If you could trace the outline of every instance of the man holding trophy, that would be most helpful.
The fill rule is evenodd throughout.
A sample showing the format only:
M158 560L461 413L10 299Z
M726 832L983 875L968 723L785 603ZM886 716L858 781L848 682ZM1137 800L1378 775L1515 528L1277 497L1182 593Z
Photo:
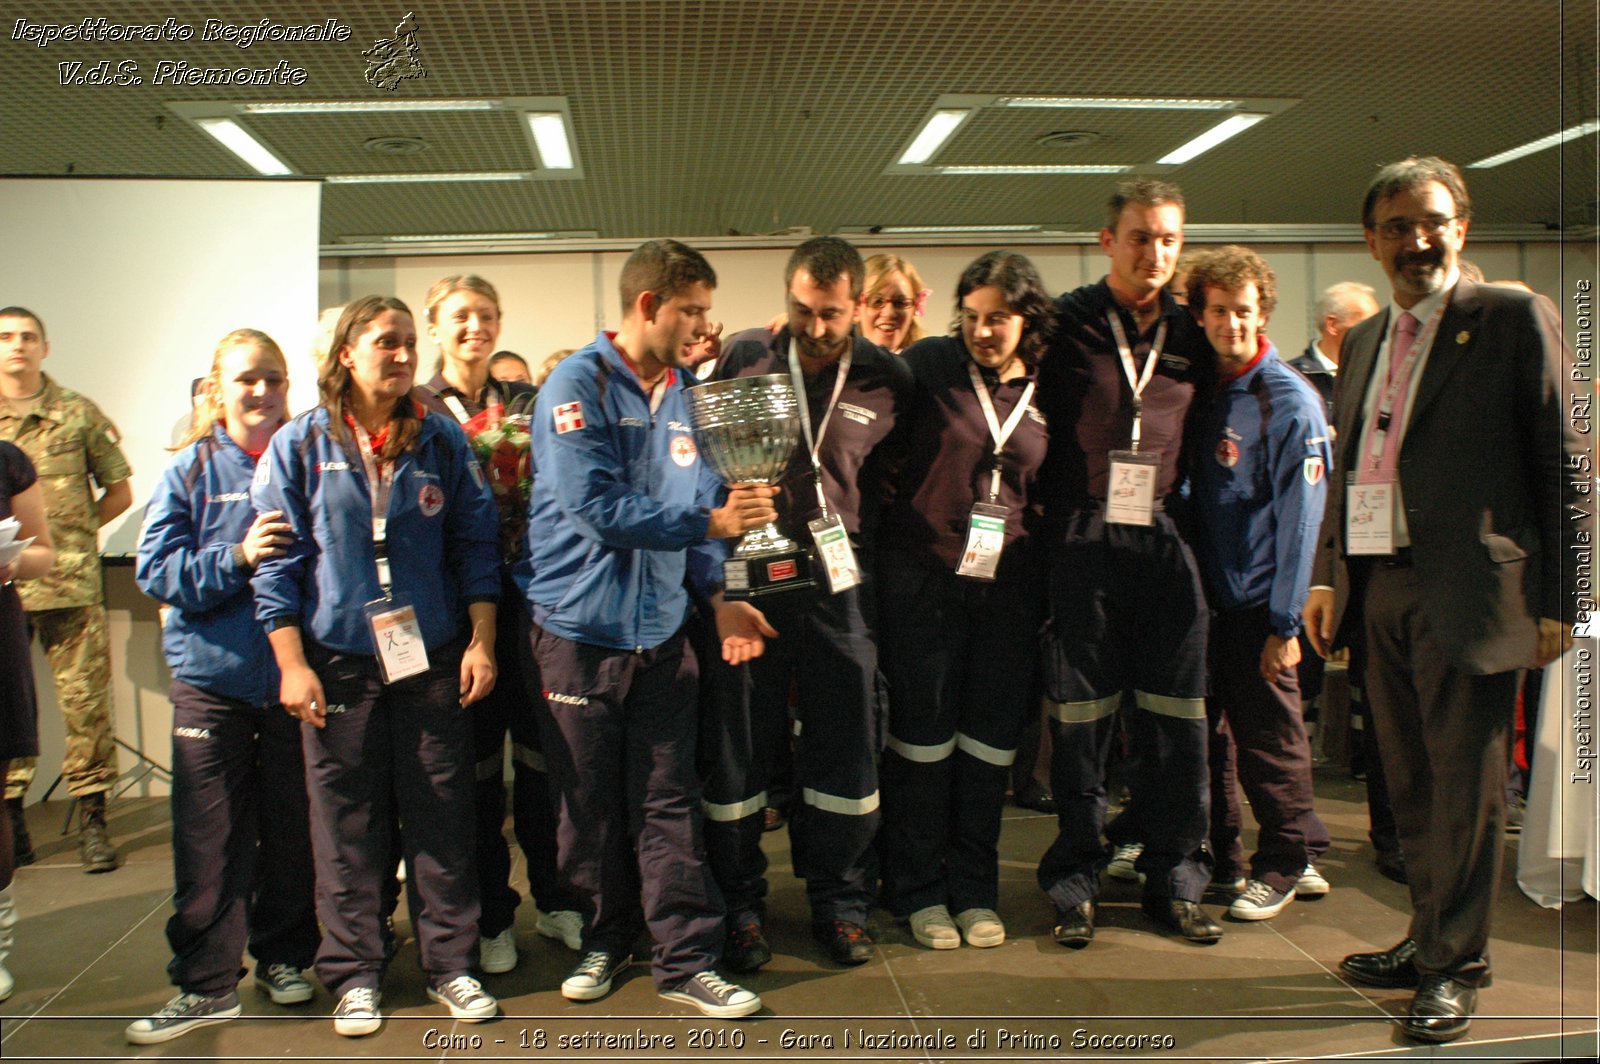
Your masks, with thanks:
M550 778L559 795L558 863L584 905L584 957L560 988L568 1000L603 998L631 960L631 944L645 926L655 942L652 971L659 995L721 1019L747 1015L762 1007L758 996L719 977L714 968L723 946L725 906L702 853L695 763L697 662L684 634L692 586L715 615L728 661L742 661L763 651L760 615L746 602L723 602L718 592L725 541L776 518L769 485L725 486L699 454L689 422L685 364L713 329L708 319L716 277L703 255L674 240L658 240L636 248L620 274L624 322L557 366L540 393L532 424L535 471L528 532L529 556L517 572L534 616L532 643L546 692L538 711Z
M854 314L866 270L855 247L836 237L820 237L799 245L786 267L787 325L774 334L757 328L727 341L712 379L788 377L796 397L800 439L778 485L777 530L790 541L813 550L809 568L804 557L741 565L738 553L728 571L727 596L752 600L779 636L759 659L731 667L712 663L702 727L708 855L727 902L730 928L722 966L734 972L754 971L772 957L762 932L766 861L759 846L769 773L787 741L791 687L796 691L794 783L802 800L791 824L795 870L806 881L813 934L836 963L855 965L870 960L874 943L864 927L876 886L870 856L878 824L877 754L881 744L876 651L873 627L870 544L883 485L893 468L901 434L895 429L913 389L910 373L896 357L853 333Z

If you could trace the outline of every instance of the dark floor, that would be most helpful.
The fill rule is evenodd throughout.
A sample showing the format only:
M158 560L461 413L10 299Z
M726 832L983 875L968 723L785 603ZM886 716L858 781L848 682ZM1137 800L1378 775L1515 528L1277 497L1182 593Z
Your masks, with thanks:
M1393 1018L1404 1011L1408 992L1355 988L1336 975L1337 961L1348 952L1386 948L1405 935L1407 894L1373 869L1360 786L1332 768L1318 771L1319 809L1333 831L1334 847L1319 865L1335 888L1323 900L1297 901L1271 922L1230 923L1219 945L1195 948L1158 931L1138 911L1138 887L1108 880L1097 939L1084 951L1063 950L1050 939L1051 911L1034 883L1034 864L1051 836L1053 819L1009 808L1002 844L1002 914L1012 937L995 950L926 951L880 910L876 960L848 971L830 964L808 937L802 888L791 878L786 834L766 835L774 876L768 933L778 956L748 981L767 1007L750 1021L710 1021L656 998L645 966L634 966L606 1000L581 1006L564 1001L556 988L576 958L559 944L536 936L531 906L519 910L520 966L485 983L500 999L505 1016L491 1024L455 1024L426 998L413 942L403 947L383 989L384 1026L376 1036L348 1041L333 1034L325 992L305 1007L274 1007L247 977L240 988L247 1015L157 1047L131 1048L121 1034L129 1020L159 1008L173 992L165 977L172 871L166 803L147 800L115 804L111 825L128 863L113 875L83 876L70 840L58 837L65 803L29 807L29 820L44 859L17 874L18 943L10 964L18 989L0 1008L0 1055L6 1059L483 1060L553 1057L599 1059L1036 1060L1071 1059L1293 1060L1425 1056L1480 1060L1535 1060L1594 1056L1597 1022L1596 905L1588 900L1551 912L1526 901L1513 882L1516 839L1508 839L1507 866L1496 913L1493 988L1483 993L1469 1039L1434 1050L1400 1040ZM890 1039L864 1048L861 1033Z

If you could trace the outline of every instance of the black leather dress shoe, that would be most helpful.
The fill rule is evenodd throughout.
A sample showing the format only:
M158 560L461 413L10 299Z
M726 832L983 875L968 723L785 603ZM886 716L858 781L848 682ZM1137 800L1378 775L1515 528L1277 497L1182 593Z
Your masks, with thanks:
M853 966L863 964L872 958L874 950L874 940L862 926L845 920L834 920L827 923L812 924L812 935L825 947L828 954L836 963Z
M1407 1036L1420 1041L1438 1043L1455 1040L1467 1032L1476 1002L1476 988L1455 981L1448 976L1435 974L1423 977L1401 1028Z
M754 972L772 960L772 952L762 933L762 926L758 921L750 920L740 927L729 929L725 943L721 967L732 972L743 974Z
M1054 941L1064 946L1074 948L1084 948L1094 937L1095 904L1092 900L1082 902L1058 913L1058 922L1053 930Z
M1057 803L1051 794L1035 781L1031 780L1013 791L1013 803L1020 808L1030 809L1044 814L1055 814L1058 810Z
M1398 851L1385 851L1378 853L1375 861L1377 869L1383 876L1395 882L1403 885L1408 884L1408 879L1406 867L1403 855Z
M1394 988L1416 987L1421 977L1413 962L1417 947L1414 940L1407 938L1387 951L1351 954L1340 962L1340 971L1354 981L1371 987Z
M1198 903L1170 898L1146 896L1142 902L1143 911L1155 921L1176 932L1186 940L1200 944L1211 944L1217 942L1223 934L1223 928L1210 918Z

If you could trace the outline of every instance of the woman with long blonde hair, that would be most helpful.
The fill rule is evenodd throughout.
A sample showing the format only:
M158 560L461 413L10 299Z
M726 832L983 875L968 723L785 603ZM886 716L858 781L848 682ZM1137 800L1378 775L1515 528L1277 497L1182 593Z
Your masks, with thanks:
M271 337L254 329L238 329L220 340L195 408L193 425L151 497L140 539L135 576L143 592L171 607L162 634L172 678L172 809L175 910L165 929L173 955L167 971L180 993L158 1011L127 1026L126 1037L134 1044L155 1044L239 1015L240 958L247 946L256 959L255 984L277 1004L307 1003L315 992L301 973L312 961L317 942L312 873L304 859L310 841L299 730L277 703L279 678L265 634L257 622L249 576L262 560L282 553L289 541L289 526L277 510L256 514L250 503L250 486L262 454L287 417L288 371L283 354Z

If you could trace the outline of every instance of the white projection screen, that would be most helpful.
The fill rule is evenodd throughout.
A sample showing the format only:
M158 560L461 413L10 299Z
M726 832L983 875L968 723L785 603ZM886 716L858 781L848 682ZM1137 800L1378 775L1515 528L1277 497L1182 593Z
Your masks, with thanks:
M275 338L290 359L293 410L303 410L315 401L315 376L309 353L316 327L319 242L320 182L294 179L192 180L63 177L0 180L0 306L21 305L42 317L51 349L43 368L53 379L90 397L117 423L133 471L134 510L106 530L108 553L131 552L138 515L168 460L173 425L187 412L191 379L206 374L217 340L236 327L258 328Z

